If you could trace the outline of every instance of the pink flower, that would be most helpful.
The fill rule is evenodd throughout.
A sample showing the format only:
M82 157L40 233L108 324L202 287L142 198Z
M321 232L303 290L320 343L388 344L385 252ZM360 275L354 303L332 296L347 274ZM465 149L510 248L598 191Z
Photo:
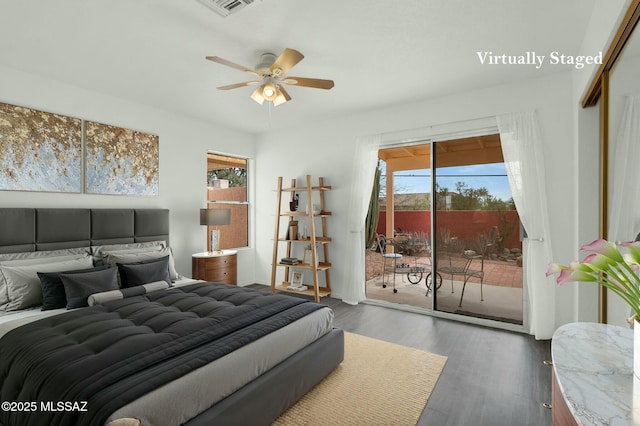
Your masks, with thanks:
M546 274L548 276L558 273L560 273L556 281L558 285L563 285L571 282L586 281L592 282L597 280L597 273L594 273L594 268L588 264L577 262L571 262L568 266L556 263L549 264Z
M628 257L627 259L627 263L633 263L640 264L640 242L636 241L633 241L629 242L622 243L619 245L623 246L627 248L629 257L633 259L633 262L629 262Z
M559 273L563 270L568 268L567 266L557 263L549 263L548 266L548 270L547 268L546 275L547 277L554 274Z
M597 253L593 253L588 255L583 259L582 264L590 265L594 268L591 269L603 271L608 269L608 268L617 264L617 262L606 256L602 254Z
M572 282L593 282L597 281L596 277L592 273L577 269L563 269L557 279L557 285L563 285Z
M615 243L607 241L608 240L598 239L587 245L581 247L581 250L593 252L598 253L611 259L617 262L623 262L622 256L617 247Z
M595 282L611 290L626 302L634 311L633 318L640 318L640 242L629 242L617 245L608 241L600 239L580 248L591 253L584 258L582 262L572 262L567 266L556 263L549 264L546 275L559 274L557 280L558 286L572 282Z

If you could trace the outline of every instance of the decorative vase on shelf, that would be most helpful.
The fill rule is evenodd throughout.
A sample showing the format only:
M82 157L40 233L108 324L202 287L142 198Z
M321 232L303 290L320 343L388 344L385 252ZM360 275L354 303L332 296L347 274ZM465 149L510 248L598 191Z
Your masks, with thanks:
M308 248L305 248L304 253L303 259L303 263L310 265L311 265L312 257L312 250Z
M312 207L312 212L315 216L316 215L320 213L320 208L318 204L313 204ZM305 214L309 214L309 208L307 205L305 212Z
M291 212L297 211L299 202L299 198L298 194L295 194L295 195L292 200L291 202L290 200L289 207Z
M304 253L303 259L303 263L310 265L312 264L312 249L310 248L305 248ZM317 256L316 258L316 262L315 267L319 266L319 260Z
M292 240L298 240L298 222L296 221L290 221L289 224L288 230L287 239Z

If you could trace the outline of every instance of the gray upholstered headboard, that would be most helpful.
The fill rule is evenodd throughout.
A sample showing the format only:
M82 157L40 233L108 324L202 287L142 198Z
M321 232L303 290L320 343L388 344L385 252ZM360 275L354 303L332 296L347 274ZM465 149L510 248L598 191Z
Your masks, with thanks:
M164 240L169 245L169 209L90 209L68 208L0 208L0 253L37 251L88 246Z

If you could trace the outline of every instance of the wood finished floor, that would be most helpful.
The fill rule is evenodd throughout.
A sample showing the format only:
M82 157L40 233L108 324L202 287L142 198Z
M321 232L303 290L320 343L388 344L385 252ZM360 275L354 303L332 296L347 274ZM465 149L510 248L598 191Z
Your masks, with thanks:
M542 405L551 401L551 368L543 364L544 360L550 359L550 341L537 341L532 336L462 323L444 319L377 306L364 304L352 306L335 299L327 298L321 300L335 311L335 326L355 333L447 356L448 360L436 386L417 425L442 426L455 425L492 426L551 425L551 412Z

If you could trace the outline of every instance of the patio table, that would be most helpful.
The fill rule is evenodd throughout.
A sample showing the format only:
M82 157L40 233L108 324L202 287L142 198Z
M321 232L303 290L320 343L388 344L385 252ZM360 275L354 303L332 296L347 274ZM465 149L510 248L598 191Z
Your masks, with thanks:
M394 248L394 252L399 253L406 253L414 256L413 266L406 263L402 263L398 264L398 260L403 258L400 256L393 256L391 265L384 264L383 281L382 287L387 288L384 279L384 274L388 272L393 274L393 292L398 293L395 284L395 274L406 275L411 284L418 284L426 273L428 278L431 274L431 265L420 266L417 261L418 253L427 251L428 244L426 240L422 239L406 239L397 237L392 239L388 239L386 243ZM427 254L426 259L430 260L430 256Z

